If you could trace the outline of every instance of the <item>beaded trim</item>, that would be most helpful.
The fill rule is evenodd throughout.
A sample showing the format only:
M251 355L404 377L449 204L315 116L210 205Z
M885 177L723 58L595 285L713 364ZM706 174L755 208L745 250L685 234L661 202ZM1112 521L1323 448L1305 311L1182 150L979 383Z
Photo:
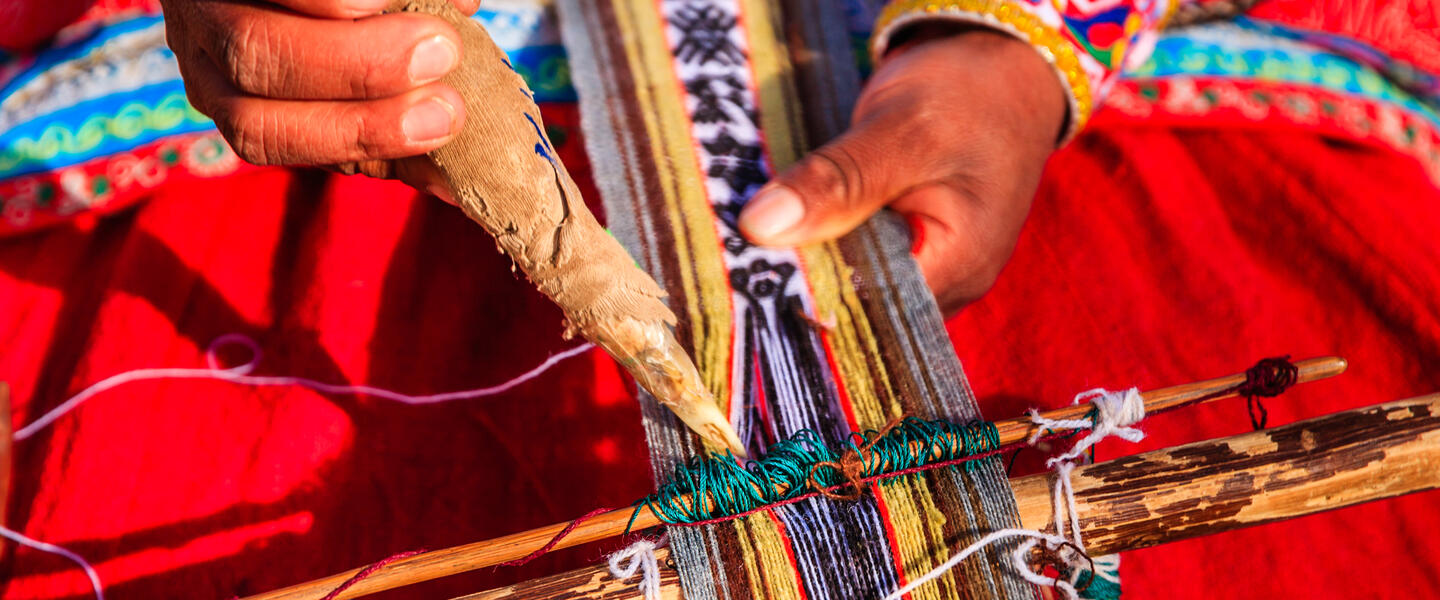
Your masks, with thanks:
M877 20L871 45L873 58L877 63L887 48L892 34L909 24L925 19L942 19L986 26L1008 33L1034 46L1052 66L1066 92L1070 116L1066 130L1061 137L1061 144L1065 143L1081 130L1093 111L1094 99L1089 76L1083 67L1073 44L1033 14L1014 2L1005 0L893 0L882 11Z

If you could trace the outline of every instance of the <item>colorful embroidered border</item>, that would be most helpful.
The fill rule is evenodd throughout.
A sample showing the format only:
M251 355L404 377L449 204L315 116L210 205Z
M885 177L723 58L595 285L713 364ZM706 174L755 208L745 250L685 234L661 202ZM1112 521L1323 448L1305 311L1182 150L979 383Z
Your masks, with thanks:
M755 452L803 428L835 440L854 430L878 427L900 413L964 420L978 415L932 299L914 266L902 226L882 219L838 243L795 250L756 249L734 233L734 217L745 200L774 171L796 161L813 142L799 87L776 18L782 11L836 24L809 30L846 31L834 6L802 12L764 0L569 0L559 5L582 101L588 150L613 231L670 292L682 339L689 344L710 387L725 402L740 433ZM998 464L986 464L969 476L954 471L877 487L876 495L850 504L813 499L737 521L670 534L688 598L876 597L945 559L949 546L1014 520L1013 498ZM1029 598L1034 591L993 568L999 557L980 557L923 594ZM677 462L702 450L696 439L651 400L644 404L653 465L662 480Z
M1265 125L1295 127L1391 149L1418 160L1431 176L1440 183L1440 114L1433 105L1415 97L1371 67L1343 55L1288 37L1269 36L1269 27L1257 27L1247 19L1231 23L1217 23L1163 34L1148 62L1123 76L1100 115L1107 124L1121 121L1178 126L1206 126Z
M108 0L98 3L80 22L60 33L54 45L33 55L5 56L0 64L0 236L57 223L89 210L113 210L133 203L134 196L174 175L218 176L234 172L240 165L215 133L214 124L188 104L174 56L165 44L164 24L154 0ZM487 2L476 16L505 48L542 103L573 102L575 97L564 52L550 10L529 0ZM188 156L191 149L221 144L207 160L170 160ZM147 175L130 177L140 169Z

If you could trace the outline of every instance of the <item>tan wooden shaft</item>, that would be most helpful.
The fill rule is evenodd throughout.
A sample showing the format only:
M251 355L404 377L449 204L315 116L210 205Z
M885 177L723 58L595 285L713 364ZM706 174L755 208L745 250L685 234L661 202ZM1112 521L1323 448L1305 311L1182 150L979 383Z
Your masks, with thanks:
M1185 445L1077 468L1073 477L1082 532L1089 553L1100 555L1294 518L1362 503L1440 488L1440 398L1440 394L1329 415L1270 430ZM624 599L640 598L634 581L616 581L602 564L466 596L455 600L541 599L554 597ZM1052 475L1047 473L1011 480L1023 528L1053 530ZM678 574L672 569L662 569L662 598L681 598ZM667 549L656 551L662 565L669 556Z
M355 598L394 588L512 561L525 556L542 547L567 526L567 522L480 542L424 553L393 562L359 582L341 595L341 599ZM1224 393L1245 381L1243 373L1229 376L1142 393L1149 414L1171 410L1200 401L1211 401L1235 396L1234 392ZM604 513L583 522L557 544L556 549L569 547L617 536L623 533L634 511L627 508ZM357 569L251 597L245 600L317 600L346 581L361 569ZM1297 361L1297 384L1342 374L1348 365L1343 358L1329 357ZM1027 417L997 422L1002 446L1022 441L1030 436L1034 426ZM1052 419L1078 419L1089 410L1087 405L1066 407L1042 414ZM643 509L636 518L632 530L640 530L659 525L661 521L649 509Z

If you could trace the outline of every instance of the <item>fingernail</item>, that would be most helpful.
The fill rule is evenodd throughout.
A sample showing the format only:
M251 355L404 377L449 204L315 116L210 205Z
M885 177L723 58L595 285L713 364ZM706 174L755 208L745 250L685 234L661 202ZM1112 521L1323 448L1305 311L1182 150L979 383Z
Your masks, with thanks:
M454 200L453 196L447 187L442 184L430 184L427 188L427 192L443 201L452 205L458 206L458 203Z
M800 223L805 213L805 206L797 194L783 187L776 187L760 193L751 200L742 211L738 223L741 230L753 240L765 243L788 231Z
M413 50L408 70L411 80L415 83L425 83L438 79L451 71L455 66L458 59L458 51L454 43L444 36L436 35L419 42Z
M402 128L405 136L412 142L421 142L433 140L445 137L450 134L454 119L454 109L445 101L437 97L431 97L411 107L405 114L402 121Z

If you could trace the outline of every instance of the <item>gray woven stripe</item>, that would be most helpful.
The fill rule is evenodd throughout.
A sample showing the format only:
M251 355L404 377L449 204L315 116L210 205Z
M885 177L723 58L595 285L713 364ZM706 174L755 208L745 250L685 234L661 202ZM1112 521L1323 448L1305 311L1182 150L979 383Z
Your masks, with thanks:
M605 3L592 0L559 0L560 24L580 105L587 149L605 206L610 230L658 280L668 281L664 258L668 224L654 222L649 212L637 209L646 199L640 184L644 141L632 137L644 124L629 122L620 104L623 93L604 74L624 60L612 55L605 37L616 32L603 30ZM894 218L881 216L841 243L850 262L869 277L864 283L887 301L867 304L867 313L875 328L900 333L885 351L897 364L916 366L892 374L912 379L901 386L919 393L919 415L962 421L979 416L963 372L951 346L934 300L910 257L906 228ZM851 523L849 539L830 527L811 525L790 530L808 585L835 583L836 587L811 596L831 598L876 597L894 588L893 574L886 574L891 558L871 499L845 508L821 499L783 510L786 523ZM699 528L670 528L671 542L686 596L694 600L750 598L749 583L728 580L717 562L730 525ZM991 463L969 471L940 476L969 515L947 515L974 524L973 536L1018 522L1012 493L998 464ZM823 106L827 114L806 120L813 136L833 136L845 124L859 86L853 62L830 61L820 69L804 71L802 89L810 91L806 106ZM676 464L701 451L677 419L645 393L640 402L656 483L669 479ZM1035 590L1015 577L997 576L1001 549L962 564L964 586L972 597L1035 599ZM829 0L785 0L787 14L806 14L804 34L819 38L830 56L851 57L842 17ZM847 572L844 578L823 577L824 569ZM853 569L840 569L846 561Z

